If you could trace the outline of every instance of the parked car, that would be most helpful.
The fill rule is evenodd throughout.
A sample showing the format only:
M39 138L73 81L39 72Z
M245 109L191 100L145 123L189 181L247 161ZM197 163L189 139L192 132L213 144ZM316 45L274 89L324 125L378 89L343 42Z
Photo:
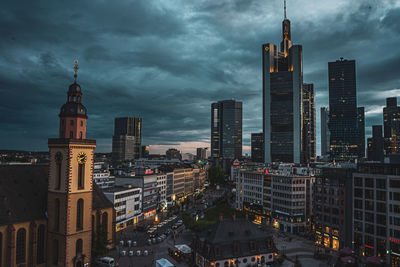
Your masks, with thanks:
M141 254L141 250L137 250L136 253L137 256L140 256Z
M146 250L143 251L143 256L147 256L148 255L148 251Z
M115 267L115 262L113 258L109 257L103 257L96 260L97 265L101 266L102 267Z
M134 251L130 250L129 252L129 256L134 256Z
M164 234L167 236L171 233L171 230L169 229L167 229Z
M121 250L120 255L122 256L126 256L126 254L127 254L125 250Z

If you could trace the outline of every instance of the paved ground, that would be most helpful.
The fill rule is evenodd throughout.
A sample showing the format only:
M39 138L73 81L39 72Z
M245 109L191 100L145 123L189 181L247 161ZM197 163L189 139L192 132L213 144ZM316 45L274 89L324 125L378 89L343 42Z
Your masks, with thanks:
M314 242L298 236L280 233L278 230L274 229L273 230L274 241L276 246L281 253L285 254L288 260L285 259L284 266L294 266L294 262L297 258L303 266L314 266L319 267L332 266L331 262L332 262L335 255L331 255L329 263L328 260L319 260L314 258L314 254L315 250Z

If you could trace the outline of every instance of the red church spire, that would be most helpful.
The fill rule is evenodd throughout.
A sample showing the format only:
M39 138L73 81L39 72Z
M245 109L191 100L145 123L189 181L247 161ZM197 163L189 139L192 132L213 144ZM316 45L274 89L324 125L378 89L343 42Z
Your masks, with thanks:
M79 84L77 84L77 72L79 68L78 64L78 60L75 60L74 71L74 83L70 85L67 94L67 101L62 107L59 115L60 119L60 134L59 138L66 139L86 139L86 122L87 118L86 109L82 103L82 93L81 88Z

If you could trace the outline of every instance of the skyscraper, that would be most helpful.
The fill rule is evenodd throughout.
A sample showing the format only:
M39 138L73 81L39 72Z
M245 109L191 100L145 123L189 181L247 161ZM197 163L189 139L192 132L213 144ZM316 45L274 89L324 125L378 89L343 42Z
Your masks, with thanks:
M252 133L251 136L251 158L253 162L258 162L263 163L264 161L264 134L262 133Z
M166 159L169 160L175 159L182 160L182 156L181 151L178 150L174 148L171 148L166 151Z
M380 125L376 125L372 126L372 138L368 138L368 160L375 161L383 161L384 155L384 141L382 133L382 126Z
M303 157L304 155L303 162L305 163L314 162L316 155L316 132L315 109L314 86L315 84L303 84L303 152L304 150Z
M207 148L197 148L196 152L197 160L203 160L207 158Z
M359 156L360 152L360 131L358 127L358 116L356 92L356 79L355 60L347 60L342 58L334 62L328 62L329 82L329 119L330 141L330 147L331 159L342 161L353 160Z
M357 126L359 135L358 140L359 140L358 149L358 157L361 158L365 157L365 114L364 107L358 107L357 110Z
M292 45L291 36L290 22L286 17L286 4L285 6L284 19L282 23L282 40L279 52L275 44L268 43L262 45L262 70L263 92L263 114L264 152L264 159L266 163L277 162L287 162L300 163L302 160L303 148L303 114L302 110L303 100L302 90L303 80L302 49L302 45Z
M128 160L136 159L140 157L141 147L141 137L142 119L140 118L125 117L121 118L115 118L114 134L112 142L112 154L113 160L121 161Z
M325 156L328 155L330 146L330 134L328 126L329 118L329 111L327 107L321 107L320 111L321 125L321 156Z
M215 159L219 158L232 159L240 159L242 156L242 102L233 100L226 100L211 104L211 156Z
M396 154L400 154L400 106L397 105L397 97L386 98L386 107L383 108L384 133L385 143L385 154L387 155Z

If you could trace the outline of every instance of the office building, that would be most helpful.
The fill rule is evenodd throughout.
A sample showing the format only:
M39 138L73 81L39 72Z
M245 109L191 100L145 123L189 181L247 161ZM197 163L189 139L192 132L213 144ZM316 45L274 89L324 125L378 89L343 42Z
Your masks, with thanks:
M140 157L143 158L148 158L149 156L150 151L150 147L146 145L142 145L141 148L141 153Z
M357 109L356 84L356 75L355 60L347 60L342 58L338 61L328 63L329 81L329 110L330 152L331 160L342 161L354 160L360 156L360 133L358 119L360 114Z
M264 134L262 133L252 133L251 136L251 158L253 162L257 162L262 163L264 162Z
M365 114L364 107L358 107L357 110L357 126L359 134L358 154L358 158L364 158L365 156Z
M242 159L242 102L233 100L226 100L211 104L211 156L215 159L223 158L228 159Z
M182 160L182 156L180 151L174 148L171 148L166 151L166 159L169 160L175 159Z
M367 256L365 257L376 256L385 259L388 266L400 266L400 164L388 163L366 163L358 165L357 172L353 174L353 209L354 213L353 220L353 239L354 245L353 249L359 255Z
M324 156L322 157L329 155L330 147L330 133L328 125L329 121L329 111L327 107L321 107L320 111L321 129L321 156Z
M204 185L206 176L206 170L203 168L194 168L193 171L194 179L193 186L195 193L196 191L198 192L203 190L204 189Z
M239 169L236 176L234 180L236 183L236 197L235 206L237 209L242 210L250 214L254 217L254 221L260 223L266 221L263 206L263 190L264 176L265 174L264 169L259 170L254 168L253 171L250 167L246 167L248 168Z
M157 175L153 174L148 174L150 175L129 176L116 177L116 182L115 180L116 185L123 186L127 186L131 185L137 188L141 188L142 196L142 218L146 220L147 219L151 219L155 216L159 198L158 194L157 185Z
M124 117L122 118L115 118L114 131L112 142L112 154L113 160L117 161L121 161L137 159L140 157L141 149L141 140L142 118Z
M170 204L171 200L172 202L173 189L174 184L173 179L174 181L174 176L173 171L169 171L167 172L166 173L167 177L166 182L166 198L168 203Z
M368 138L368 160L371 161L376 161L383 162L384 156L384 141L382 127L381 125L376 125L372 126L372 138Z
M116 231L119 231L131 225L137 225L140 220L140 216L142 212L142 189L134 187L131 185L126 185L124 186L116 186L109 188L103 190L106 197L113 203L116 214L116 221L115 223Z
M314 225L315 243L337 251L345 247L352 247L352 218L353 214L352 203L352 175L356 170L356 164L348 164L343 166L337 165L324 166L316 176L314 187Z
M386 98L386 107L383 108L384 133L385 142L384 147L385 145L385 155L400 154L400 106L397 105L397 97Z
M265 163L280 162L297 163L301 163L303 152L303 112L302 108L303 102L303 95L302 91L303 83L303 70L302 49L302 45L292 45L291 36L290 21L286 17L286 9L282 25L282 41L279 51L276 45L269 43L262 45L262 71L263 93L263 122L264 144L264 159Z
M157 184L158 202L161 208L166 208L167 204L167 199L166 201L167 193L167 174L159 173L157 175Z
M316 128L315 101L315 97L314 84L303 84L303 158L303 163L307 163L314 162L316 158Z
M312 210L313 194L313 186L315 179L313 169L302 167L295 167L291 164L282 164L277 171L270 170L271 176L271 202L272 206L271 210L272 226L284 232L294 233L304 233L306 229L310 229L311 225L311 219L313 214Z
M197 160L203 160L207 159L207 148L197 148L196 155L197 156Z
M107 165L103 162L96 162L94 163L93 172L93 181L102 189L113 187L115 184L115 177L110 174L110 171Z

